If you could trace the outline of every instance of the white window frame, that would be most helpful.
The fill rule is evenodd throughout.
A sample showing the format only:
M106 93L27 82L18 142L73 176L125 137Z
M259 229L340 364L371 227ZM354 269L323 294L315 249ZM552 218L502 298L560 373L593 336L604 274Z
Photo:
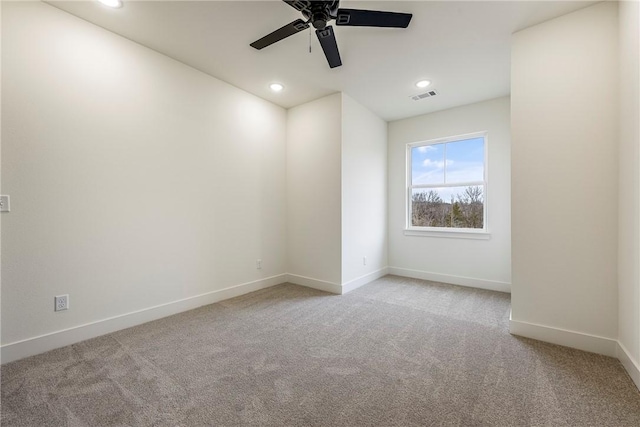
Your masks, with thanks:
M472 133L409 143L406 146L406 175L405 208L405 225L404 234L410 236L418 236L441 237L475 239L490 239L490 234L488 224L488 202L489 198L488 181L488 132L486 131ZM484 139L484 154L483 181L417 185L412 185L412 149L421 146L449 143L481 137ZM459 187L472 186L475 185L482 185L484 202L483 211L483 229L436 227L427 227L413 226L411 222L412 202L413 189L443 187ZM444 156L446 162L446 144ZM446 166L445 168L445 182L446 180Z

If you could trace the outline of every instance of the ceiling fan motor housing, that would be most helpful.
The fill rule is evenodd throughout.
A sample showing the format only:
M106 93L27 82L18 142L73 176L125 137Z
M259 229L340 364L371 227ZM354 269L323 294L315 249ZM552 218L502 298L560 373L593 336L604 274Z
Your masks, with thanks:
M309 5L301 11L306 18L310 21L314 28L321 30L325 28L328 21L336 18L339 4L339 1L311 1Z

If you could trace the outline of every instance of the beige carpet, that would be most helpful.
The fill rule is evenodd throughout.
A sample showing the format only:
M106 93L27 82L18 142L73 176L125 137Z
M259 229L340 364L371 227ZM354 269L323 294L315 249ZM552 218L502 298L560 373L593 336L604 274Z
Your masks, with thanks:
M509 295L388 276L344 296L334 296L288 283L9 364L2 368L2 426L498 426L640 426L640 394L616 359L510 336L508 332Z

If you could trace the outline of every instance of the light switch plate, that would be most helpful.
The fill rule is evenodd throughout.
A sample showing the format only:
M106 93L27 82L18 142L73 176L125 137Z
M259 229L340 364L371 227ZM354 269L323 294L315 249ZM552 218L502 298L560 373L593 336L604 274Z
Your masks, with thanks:
M0 212L9 212L10 210L10 199L9 195L0 195Z

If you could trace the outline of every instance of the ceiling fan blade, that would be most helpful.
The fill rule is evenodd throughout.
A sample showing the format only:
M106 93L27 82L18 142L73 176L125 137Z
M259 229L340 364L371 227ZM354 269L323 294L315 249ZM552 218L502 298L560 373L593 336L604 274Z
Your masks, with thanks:
M282 0L286 3L297 10L301 12L304 10L310 10L311 2L312 1L306 0Z
M338 9L338 13L336 19L336 25L341 26L358 26L381 27L407 28L412 18L412 14L404 13L377 11L354 9Z
M309 25L302 20L298 19L280 28L260 39L250 44L250 46L255 48L259 50L284 39L299 32L309 28Z
M342 64L336 40L334 32L332 26L328 26L321 30L316 30L316 34L329 64L330 68L340 67Z

